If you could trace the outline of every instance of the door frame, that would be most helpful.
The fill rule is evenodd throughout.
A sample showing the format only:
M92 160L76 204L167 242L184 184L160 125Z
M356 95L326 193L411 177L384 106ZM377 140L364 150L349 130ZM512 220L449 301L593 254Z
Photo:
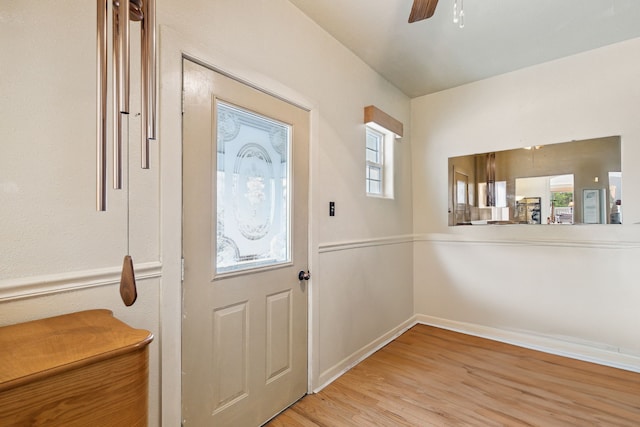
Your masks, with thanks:
M287 86L265 75L214 47L205 45L184 35L167 26L160 26L159 43L160 50L159 61L159 135L160 165L150 165L159 172L160 190L160 254L162 262L162 271L160 297L160 326L161 418L163 426L176 426L181 424L181 346L182 292L181 269L182 243L182 60L186 58L310 111L309 201L308 260L311 273L318 264L317 222L314 218L313 190L317 177L319 152L318 139L319 110L318 103ZM311 393L317 381L319 363L318 350L319 329L316 306L318 298L316 274L309 282L308 317L308 367L307 392Z

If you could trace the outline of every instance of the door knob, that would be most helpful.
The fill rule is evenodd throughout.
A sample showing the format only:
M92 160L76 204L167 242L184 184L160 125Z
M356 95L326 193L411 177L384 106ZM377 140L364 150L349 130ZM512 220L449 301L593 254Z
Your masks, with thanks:
M309 280L311 276L309 271L306 272L302 270L298 273L298 277L299 281L307 280L307 281Z

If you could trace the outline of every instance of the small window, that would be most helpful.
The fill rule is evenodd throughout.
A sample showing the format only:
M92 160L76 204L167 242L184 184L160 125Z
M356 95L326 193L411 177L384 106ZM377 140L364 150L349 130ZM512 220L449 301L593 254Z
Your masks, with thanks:
M403 134L403 124L375 106L371 105L364 108L364 121L366 129L365 159L366 157L365 186L367 196L394 199L394 143L396 138L401 138Z
M367 126L366 133L366 190L367 194L379 196L383 196L384 172L384 134Z

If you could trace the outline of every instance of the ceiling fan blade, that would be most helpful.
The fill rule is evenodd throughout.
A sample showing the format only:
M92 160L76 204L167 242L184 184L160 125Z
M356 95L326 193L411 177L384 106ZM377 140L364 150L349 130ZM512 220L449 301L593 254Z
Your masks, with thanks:
M430 18L434 14L438 1L439 0L414 0L410 14L408 22L411 23L425 19Z

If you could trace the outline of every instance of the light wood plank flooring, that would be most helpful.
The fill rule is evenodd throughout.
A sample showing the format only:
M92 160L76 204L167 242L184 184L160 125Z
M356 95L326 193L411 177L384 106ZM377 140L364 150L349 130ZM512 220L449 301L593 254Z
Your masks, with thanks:
M317 394L306 396L268 423L268 427L359 426L596 426L640 426L640 374L561 357L423 325L417 325L352 369Z

